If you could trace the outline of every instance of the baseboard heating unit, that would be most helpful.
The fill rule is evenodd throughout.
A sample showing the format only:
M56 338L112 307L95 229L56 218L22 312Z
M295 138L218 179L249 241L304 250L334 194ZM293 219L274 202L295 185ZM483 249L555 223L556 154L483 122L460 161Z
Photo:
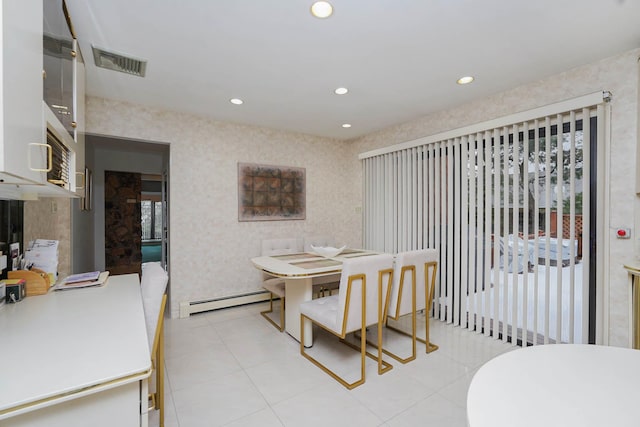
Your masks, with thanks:
M184 318L188 317L192 314L219 309L226 308L258 302L267 301L269 300L269 292L263 291L256 292L202 301L188 302L180 302L179 317Z

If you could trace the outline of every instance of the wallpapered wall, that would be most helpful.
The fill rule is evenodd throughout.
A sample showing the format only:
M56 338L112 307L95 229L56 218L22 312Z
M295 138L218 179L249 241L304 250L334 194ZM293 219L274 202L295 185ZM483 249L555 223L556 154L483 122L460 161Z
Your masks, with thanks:
M639 254L634 252L634 241L640 237L640 200L635 194L636 152L637 148L639 104L638 81L638 60L640 49L636 49L620 55L575 69L450 110L441 111L420 119L389 128L354 141L353 149L360 153L485 121L602 90L612 91L611 112L610 182L608 186L610 200L607 206L606 241L600 243L605 249L605 265L597 267L605 269L604 283L599 283L609 300L604 309L604 339L617 346L629 346L629 279L622 265L630 263L640 264ZM632 240L620 240L615 237L615 229L622 226L633 227ZM361 172L358 168L354 181L361 181Z
M165 111L105 99L87 98L87 130L91 133L170 143L170 224L171 314L177 317L180 302L204 300L261 290L258 271L250 264L250 258L260 255L261 240L265 238L300 237L307 235L331 234L339 244L360 245L360 214L355 211L360 202L360 186L352 183L356 167L360 168L356 154L349 150L349 144L341 141L254 127L219 122L191 115ZM238 222L237 167L238 162L255 163L306 168L306 220Z
M37 239L59 240L59 248L58 271L59 277L65 277L71 273L71 242L70 238L71 234L71 201L67 199L46 198L36 201L26 201L24 205L24 244L27 245L29 241Z

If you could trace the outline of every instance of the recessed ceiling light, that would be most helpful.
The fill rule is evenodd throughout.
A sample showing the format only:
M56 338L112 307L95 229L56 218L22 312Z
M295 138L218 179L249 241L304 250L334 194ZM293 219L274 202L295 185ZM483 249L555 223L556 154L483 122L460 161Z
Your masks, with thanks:
M311 12L313 16L317 17L322 19L331 16L333 9L332 5L326 1L317 1L312 4L311 8Z
M348 89L344 87L340 87L336 89L335 89L334 93L338 95L343 95L347 93L348 93Z
M231 101L230 102L235 105L242 105L244 101L238 98L233 98L229 100Z
M468 84L474 81L474 77L470 76L466 76L459 78L457 81L458 84L463 85Z
M341 125L343 126L341 127L346 128L351 128L352 125L348 123L346 123Z

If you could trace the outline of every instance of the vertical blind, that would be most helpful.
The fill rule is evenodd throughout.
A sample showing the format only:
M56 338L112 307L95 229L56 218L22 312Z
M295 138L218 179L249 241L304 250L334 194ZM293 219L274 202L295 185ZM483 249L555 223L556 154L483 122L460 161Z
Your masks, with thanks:
M596 130L603 123L606 92L594 94L482 124L372 152L362 154L364 183L364 246L370 249L392 253L423 248L439 248L440 259L433 315L441 320L516 344L560 342L588 342L590 217L588 212L596 189L590 187Z

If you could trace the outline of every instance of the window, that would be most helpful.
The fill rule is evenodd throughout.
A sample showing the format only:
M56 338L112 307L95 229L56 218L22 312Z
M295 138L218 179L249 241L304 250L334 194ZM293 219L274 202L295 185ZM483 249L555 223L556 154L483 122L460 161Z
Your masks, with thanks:
M162 236L162 201L142 200L141 203L142 241L157 240L161 240Z

